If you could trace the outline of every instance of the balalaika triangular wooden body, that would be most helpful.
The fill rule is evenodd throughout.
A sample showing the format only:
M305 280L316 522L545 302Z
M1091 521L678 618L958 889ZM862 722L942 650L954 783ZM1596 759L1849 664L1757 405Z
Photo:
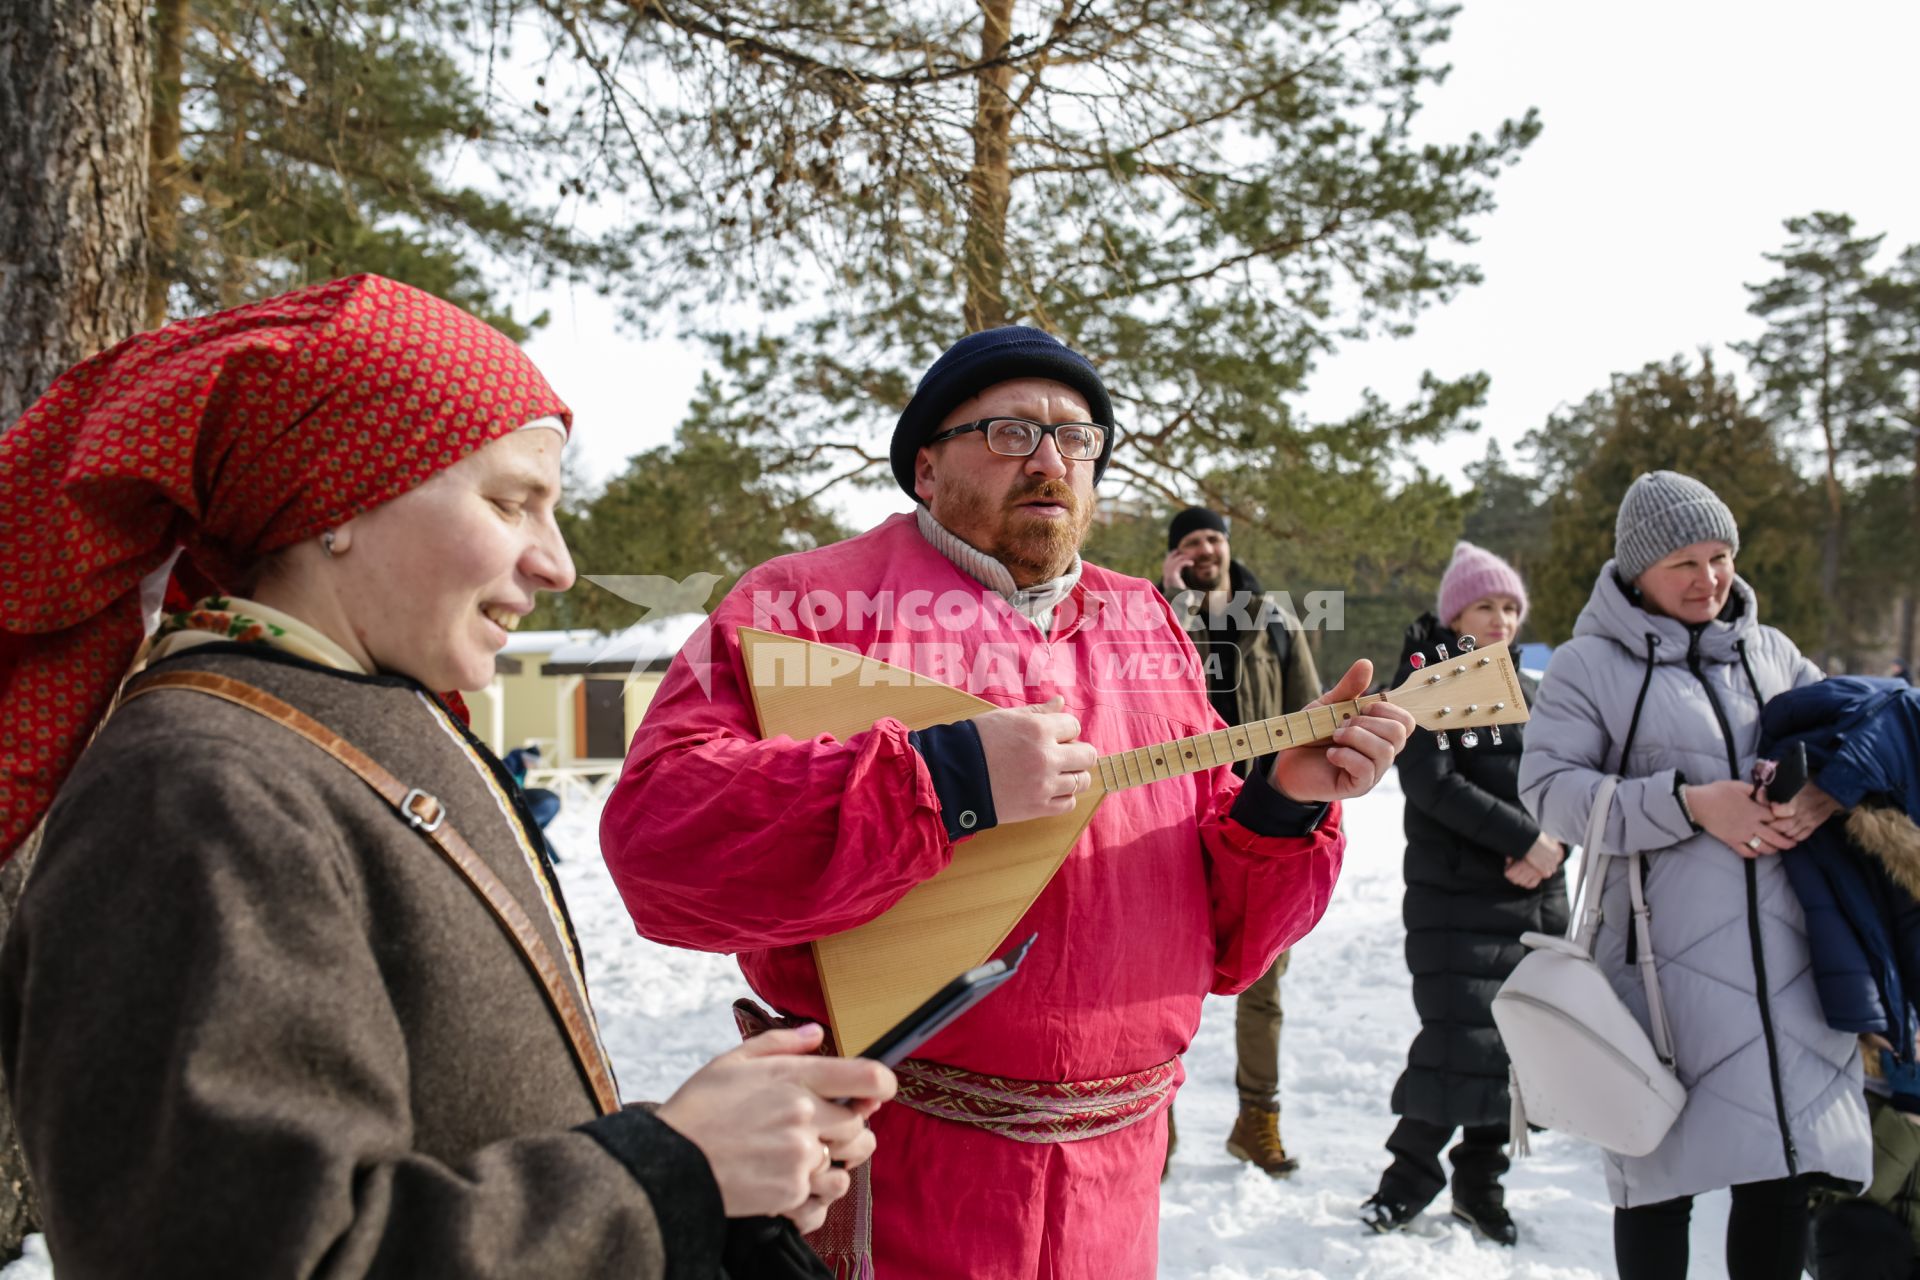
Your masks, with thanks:
M815 941L814 948L836 1044L842 1053L858 1052L961 972L989 958L1050 881L1108 793L1324 740L1361 708L1384 697L1409 710L1424 729L1453 730L1523 722L1529 716L1507 648L1501 643L1420 670L1392 692L1101 757L1090 786L1069 814L992 828L957 845L948 868L914 888L891 909L861 926ZM977 716L997 705L914 672L830 646L743 626L738 633L762 736L807 739L824 734L843 740L890 716L915 730Z

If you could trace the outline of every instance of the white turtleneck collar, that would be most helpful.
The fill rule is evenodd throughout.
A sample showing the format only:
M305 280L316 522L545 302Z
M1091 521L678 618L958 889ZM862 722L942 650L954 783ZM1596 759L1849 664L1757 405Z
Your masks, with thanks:
M930 544L964 572L1003 598L1015 612L1031 620L1044 636L1050 632L1054 611L1080 580L1084 564L1076 553L1067 572L1062 576L1024 588L1019 587L1004 564L967 543L939 523L923 503L915 507L919 531Z

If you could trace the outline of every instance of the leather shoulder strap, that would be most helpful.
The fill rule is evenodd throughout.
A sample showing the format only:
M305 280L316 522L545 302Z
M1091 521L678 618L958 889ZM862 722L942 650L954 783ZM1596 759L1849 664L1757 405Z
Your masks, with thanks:
M185 689L213 696L256 713L296 733L351 770L426 838L484 901L539 982L568 1039L602 1115L621 1109L609 1066L591 1029L590 1018L521 905L451 823L439 799L424 791L406 786L378 763L325 726L289 704L245 682L207 672L168 672L142 678L126 693L123 703L160 690Z

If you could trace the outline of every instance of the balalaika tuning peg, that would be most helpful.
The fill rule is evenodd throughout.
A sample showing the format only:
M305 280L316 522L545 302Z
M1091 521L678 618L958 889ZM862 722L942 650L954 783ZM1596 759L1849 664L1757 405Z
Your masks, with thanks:
M1417 671L1423 668L1426 663L1425 655L1419 652L1415 652L1408 658L1412 669Z
M1448 733L1443 730L1436 733L1438 751L1446 752L1451 750L1451 742Z
M1444 661L1450 656L1446 645L1442 644L1436 644L1436 652L1440 660Z
M1463 748L1471 749L1477 746L1479 740L1477 730L1469 728L1461 734L1461 744Z
M1500 731L1499 726L1497 724L1489 726L1491 745L1498 746L1502 744L1502 737Z
M1460 653L1472 652L1477 646L1477 639L1471 635L1460 635L1457 640L1457 648Z

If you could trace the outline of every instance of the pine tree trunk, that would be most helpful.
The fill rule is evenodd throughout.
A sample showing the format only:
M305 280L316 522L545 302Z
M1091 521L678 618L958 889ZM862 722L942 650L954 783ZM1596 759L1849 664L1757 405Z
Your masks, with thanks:
M1841 578L1841 560L1845 537L1845 513L1842 490L1830 462L1825 485L1827 517L1822 545L1821 566L1821 593L1826 606L1823 610L1821 667L1832 672L1840 655L1842 631Z
M160 0L153 7L152 32L154 47L152 87L152 117L149 131L148 260L144 325L151 330L167 322L170 287L178 274L172 262L178 246L176 228L181 197L181 98L184 74L183 52L188 0Z
M972 133L974 152L968 176L968 216L962 260L966 286L963 316L968 333L1007 324L1005 292L1007 215L1010 196L1010 144L1014 106L1011 94L1013 71L1008 64L981 71L978 81L976 115ZM1014 0L979 0L984 22L981 49L982 61L998 58L1005 52L1011 35Z
M7 317L7 341L0 345L0 424L12 424L62 370L135 332L143 315L148 147L149 66L145 5L134 0L9 0L0 7L0 316ZM0 1261L16 1256L34 1221L32 1193L8 1108L0 1106ZM0 872L0 936L8 925L32 853L29 847Z
M1818 419L1823 441L1825 463L1824 488L1827 507L1827 519L1822 548L1821 593L1823 598L1822 651L1820 665L1824 670L1833 671L1839 648L1841 612L1840 597L1840 565L1845 536L1844 490L1838 478L1839 430L1833 411L1834 360L1830 318L1824 303L1821 318L1821 356L1818 380Z
M20 1256L25 1236L39 1229L38 1208L6 1095L4 1074L0 1074L0 1266ZM36 833L8 863L0 867L0 938L4 934L37 850L38 838Z
M1897 657L1910 673L1913 668L1916 614L1916 594L1914 588L1909 586L1901 598L1897 647Z
M7 318L8 337L0 363L0 424L14 421L59 372L136 331L143 313L149 67L144 5L127 0L10 0L0 7L0 315Z
M1910 583L1904 595L1899 642L1899 658L1909 673L1913 673L1915 657L1916 586ZM1910 518L1913 540L1909 549L1920 546L1920 426L1916 426L1911 433L1914 466L1910 481ZM1916 407L1913 421L1920 425L1920 407Z

